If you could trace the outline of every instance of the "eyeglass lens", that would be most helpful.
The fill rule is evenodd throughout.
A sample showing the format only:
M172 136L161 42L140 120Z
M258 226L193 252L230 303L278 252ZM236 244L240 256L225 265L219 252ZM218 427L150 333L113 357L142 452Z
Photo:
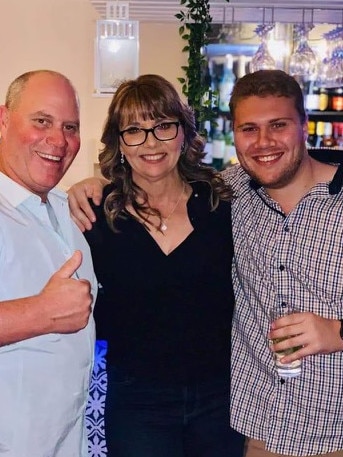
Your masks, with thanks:
M171 140L177 137L179 122L166 122L158 125L153 128L149 129L137 128L132 128L125 130L122 134L123 139L126 145L132 146L137 145L143 144L146 140L150 131L158 141L165 141Z

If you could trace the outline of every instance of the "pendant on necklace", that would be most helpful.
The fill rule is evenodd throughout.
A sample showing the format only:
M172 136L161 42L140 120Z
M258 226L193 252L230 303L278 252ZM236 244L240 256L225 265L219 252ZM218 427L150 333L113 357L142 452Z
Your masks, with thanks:
M183 182L182 190L174 207L167 217L163 218L163 221L161 216L161 229L164 233L168 228L166 224L174 213L177 208L178 207L185 190L185 182Z

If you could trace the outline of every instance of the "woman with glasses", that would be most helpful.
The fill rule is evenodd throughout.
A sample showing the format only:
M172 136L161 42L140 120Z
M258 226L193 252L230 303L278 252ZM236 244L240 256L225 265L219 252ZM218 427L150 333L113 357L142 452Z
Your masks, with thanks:
M122 84L113 96L101 140L104 146L99 158L102 174L108 180L100 206L92 205L96 220L86 237L91 247L96 275L101 286L95 310L98 338L108 340L107 366L108 380L105 413L105 432L109 457L218 457L242 455L242 438L229 427L229 361L231 320L234 303L231 279L231 261L233 254L231 227L231 191L212 168L201 165L204 141L196 132L193 111L183 103L172 85L159 75L144 75ZM76 209L82 183L69 191L70 199Z

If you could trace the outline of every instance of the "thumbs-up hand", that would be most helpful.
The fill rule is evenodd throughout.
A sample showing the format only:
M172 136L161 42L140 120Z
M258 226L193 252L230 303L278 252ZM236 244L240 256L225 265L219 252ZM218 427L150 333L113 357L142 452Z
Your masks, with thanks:
M92 299L90 283L84 279L76 279L71 278L82 263L82 255L81 251L75 251L71 258L66 261L59 270L54 273L40 294L40 301L43 307L42 311L47 319L49 327L49 333L73 333L83 328L87 325L91 309Z

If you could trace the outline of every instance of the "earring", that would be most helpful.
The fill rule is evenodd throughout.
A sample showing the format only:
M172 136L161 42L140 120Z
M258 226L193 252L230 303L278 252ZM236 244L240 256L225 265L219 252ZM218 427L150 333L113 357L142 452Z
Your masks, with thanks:
M181 146L180 155L184 155L185 153L185 144L184 142Z
M121 164L124 164L125 161L123 153L121 153L121 157L120 160Z

